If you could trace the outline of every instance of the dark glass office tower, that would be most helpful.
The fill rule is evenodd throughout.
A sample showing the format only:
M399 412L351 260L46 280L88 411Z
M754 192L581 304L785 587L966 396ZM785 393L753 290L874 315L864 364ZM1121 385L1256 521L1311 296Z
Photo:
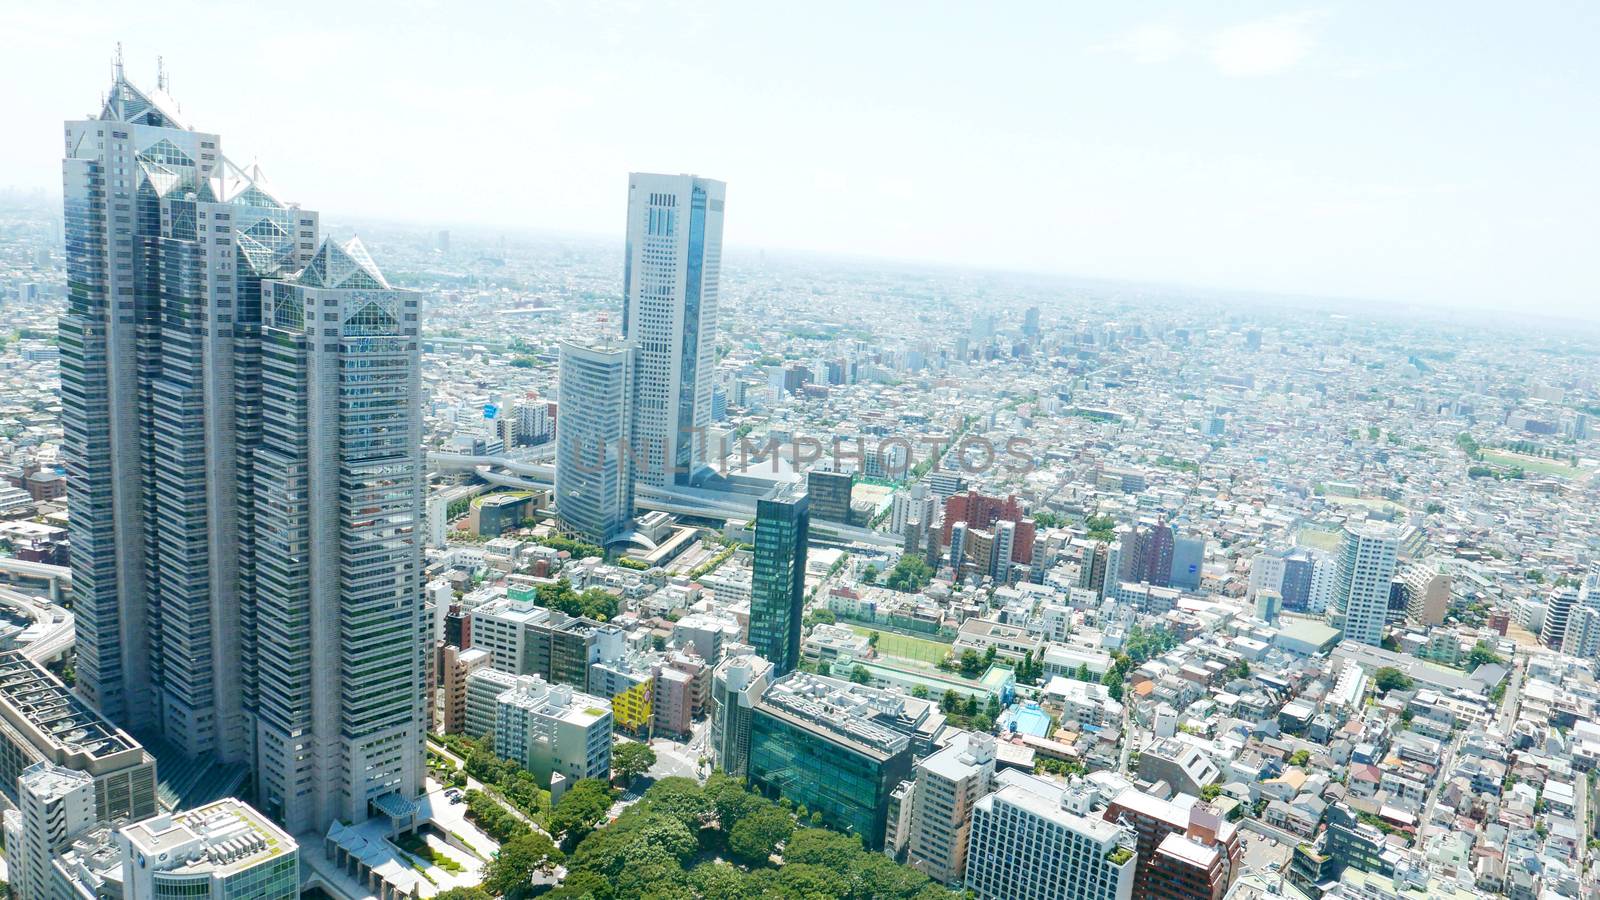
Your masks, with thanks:
M804 599L804 581L809 520L809 497L799 483L780 485L770 496L758 500L749 634L751 643L761 655L774 664L773 677L780 677L795 669L799 659Z

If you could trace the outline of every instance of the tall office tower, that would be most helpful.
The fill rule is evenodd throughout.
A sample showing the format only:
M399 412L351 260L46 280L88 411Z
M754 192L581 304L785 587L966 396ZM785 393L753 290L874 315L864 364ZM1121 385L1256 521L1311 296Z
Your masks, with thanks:
M557 432L556 507L562 520L590 541L603 546L627 532L633 516L634 484L636 460L643 459L639 449L633 444L632 423L636 351L631 344L601 344L589 346L563 342L560 349Z
M218 135L191 130L164 89L145 93L125 79L119 62L114 83L98 117L65 123L64 193L69 308L60 321L63 441L70 510L79 692L108 717L139 734L159 736L185 753L245 762L253 745L249 715L254 691L253 449L260 436L259 301L261 280L297 270L311 258L318 217L279 201L266 187L259 169L239 169L223 156Z
M981 900L1131 900L1137 863L1132 847L1136 838L1130 829L1095 817L1074 791L1046 778L1006 772L998 790L977 801L972 814L964 887Z
M941 750L922 760L916 767L916 787L912 794L908 839L910 864L942 884L959 884L965 871L969 829L973 805L991 791L996 759L996 740L991 734L961 733Z
M1345 639L1376 646L1380 644L1388 611L1390 588L1396 569L1400 533L1393 525L1369 524L1346 527L1337 572L1330 621L1342 630Z
M1309 608L1315 562L1310 555L1299 550L1283 559L1284 566L1279 589L1283 599L1283 607L1288 610L1304 611Z
M263 441L256 454L260 703L258 717L257 798L292 831L325 830L331 821L363 822L379 799L393 794L408 804L422 785L427 640L421 600L422 482L417 294L393 289L357 239L341 245L329 239L297 276L263 283Z
M1040 332L1040 309L1036 306L1032 306L1025 309L1022 331L1024 335L1031 337L1037 336Z
M757 500L757 508L749 638L758 653L773 663L773 677L778 678L794 670L799 662L804 601L807 544L809 529L809 497L798 483L784 483L775 488L771 495Z
M1545 618L1539 636L1540 642L1548 647L1558 649L1562 647L1570 616L1579 599L1579 588L1572 586L1562 586L1555 589L1549 596Z
M640 348L635 387L633 438L641 455L646 483L663 486L686 480L705 465L704 429L711 423L725 183L688 175L633 173L629 176L628 218L624 280L623 336Z
M833 472L814 469L807 473L807 492L811 497L813 517L818 520L854 525L851 503L854 479L853 472Z
M54 897L52 863L76 838L96 823L95 781L88 773L60 767L47 762L39 762L26 769L17 780L19 822L8 821L6 831L10 885L16 896L29 900Z

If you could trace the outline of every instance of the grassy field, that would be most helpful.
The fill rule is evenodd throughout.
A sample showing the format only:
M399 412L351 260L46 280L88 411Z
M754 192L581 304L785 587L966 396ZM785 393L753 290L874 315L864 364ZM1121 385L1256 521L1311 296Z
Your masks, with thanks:
M1529 474L1539 474L1565 478L1575 478L1583 471L1565 462L1498 450L1484 449L1480 452L1484 462L1493 465L1522 467Z
M932 640L913 637L893 632L877 631L878 637L877 651L882 655L904 660L921 662L931 665L936 665L946 657L951 645ZM869 636L876 630L852 624L848 626L857 634Z
M1298 534L1297 543L1302 546L1329 551L1335 551L1340 548L1342 541L1341 533L1305 527Z

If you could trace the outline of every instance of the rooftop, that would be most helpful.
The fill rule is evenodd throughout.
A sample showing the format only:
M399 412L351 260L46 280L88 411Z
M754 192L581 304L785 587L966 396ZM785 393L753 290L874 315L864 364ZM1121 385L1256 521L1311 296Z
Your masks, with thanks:
M118 753L142 749L138 743L88 706L42 666L26 657L21 650L0 653L0 713L14 725L42 736L58 750L56 763L66 763L66 755L82 755L91 760L100 760Z
M135 851L147 859L156 870L188 874L213 873L224 876L250 868L264 861L297 850L296 842L254 809L238 800L229 798L184 812L158 816L125 827L120 832Z

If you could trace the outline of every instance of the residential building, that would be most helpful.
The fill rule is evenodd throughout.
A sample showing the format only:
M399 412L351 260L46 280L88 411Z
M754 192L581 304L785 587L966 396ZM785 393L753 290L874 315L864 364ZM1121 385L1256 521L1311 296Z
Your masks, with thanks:
M588 347L565 341L560 349L559 408L555 478L556 507L562 521L589 541L604 546L626 535L634 514L635 465L642 448L634 445L633 416L634 379L640 357L633 344L599 344Z
M1131 830L1092 815L1087 803L1059 783L1031 776L1009 777L998 790L978 800L973 809L964 887L982 900L1132 900L1137 860L1133 847L1136 838Z
M1137 835L1138 868L1133 896L1137 900L1182 900L1187 897L1220 900L1240 874L1243 864L1243 845L1237 826L1223 821L1215 809L1190 794L1179 794L1174 801L1164 800L1133 788L1118 795L1102 814L1107 821L1126 823Z
M794 670L800 659L805 584L806 554L809 529L809 497L798 484L786 483L775 488L772 494L757 500L756 528L749 631L749 641L758 653L774 663L774 677L780 677Z
M715 667L712 675L710 745L715 765L731 775L743 778L747 773L752 713L772 680L773 663L753 652L727 657Z
M494 734L494 745L497 756L515 761L548 786L554 773L568 780L609 777L612 739L612 709L608 700L578 692L568 685L551 685L537 675L518 676L514 685L496 697L497 713Z
M516 685L519 676L489 667L479 667L467 676L464 734L477 740L494 733L498 716L498 697Z
M1330 611L1330 623L1342 630L1344 639L1374 646L1380 645L1387 618L1391 585L1394 576L1401 534L1398 528L1381 523L1346 527L1339 560L1333 605Z
M908 863L942 884L959 884L965 872L969 832L973 806L992 789L996 755L996 738L988 734L961 733L942 749L921 761L916 768L916 785L912 798L908 851Z
M445 734L460 734L467 728L467 698L469 677L479 669L492 666L492 658L487 651L475 648L463 651L452 645L444 645L439 652L439 672L437 695L433 721L436 731Z
M689 175L631 173L629 179L622 336L639 348L633 400L633 443L642 462L640 478L659 487L686 480L705 466L705 429L711 424L725 183Z

